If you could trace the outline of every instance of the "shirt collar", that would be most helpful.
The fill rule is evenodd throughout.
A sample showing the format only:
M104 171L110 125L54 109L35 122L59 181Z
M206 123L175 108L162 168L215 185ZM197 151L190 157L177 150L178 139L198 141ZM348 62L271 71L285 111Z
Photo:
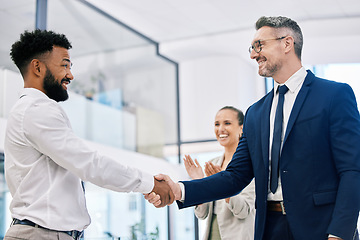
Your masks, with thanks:
M307 73L304 67L301 67L298 71L293 74L284 84L278 84L275 80L274 83L274 95L276 95L277 89L279 85L283 85L285 84L288 88L290 92L294 93L298 87L300 87L305 79Z
M49 98L46 94L39 90L34 88L25 88L21 91L20 98L24 96L30 96L38 98L50 99Z

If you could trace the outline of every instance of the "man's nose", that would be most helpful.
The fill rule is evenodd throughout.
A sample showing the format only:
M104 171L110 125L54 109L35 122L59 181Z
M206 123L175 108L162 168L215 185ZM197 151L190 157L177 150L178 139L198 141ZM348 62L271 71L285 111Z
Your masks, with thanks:
M70 69L69 69L66 75L66 79L67 78L71 80L75 79L74 78L72 74Z
M257 59L255 58L259 55L258 54L253 48L250 53L250 58L253 59Z

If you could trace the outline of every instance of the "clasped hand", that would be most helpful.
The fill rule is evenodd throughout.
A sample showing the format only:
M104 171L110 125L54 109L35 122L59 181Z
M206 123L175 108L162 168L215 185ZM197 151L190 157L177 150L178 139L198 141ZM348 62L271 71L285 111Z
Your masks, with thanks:
M159 208L172 204L176 200L181 200L181 189L179 183L174 183L169 176L162 174L158 174L160 175L155 176L155 185L152 191L148 194L144 194L145 199L156 207ZM204 177L203 171L200 165L195 158L195 164L189 155L185 155L184 161L186 169L192 179L199 179ZM221 171L221 167L217 166L210 162L207 162L205 168L206 177Z
M187 172L192 179L200 179L204 177L205 176L203 172L202 168L196 158L194 162L190 155L185 155L184 159L183 157L185 167ZM221 171L221 167L213 164L212 162L206 162L205 165L205 172L206 176L210 176L215 174Z
M176 200L180 200L181 198L181 191L180 187L178 183L174 183L169 176L162 174L155 176L155 185L152 191L148 194L144 194L145 199L150 203L154 205L155 207L160 208L165 206L170 205Z

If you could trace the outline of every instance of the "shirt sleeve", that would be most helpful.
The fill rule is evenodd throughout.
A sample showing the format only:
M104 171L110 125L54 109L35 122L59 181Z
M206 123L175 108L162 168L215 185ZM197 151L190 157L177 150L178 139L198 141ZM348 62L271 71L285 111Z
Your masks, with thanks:
M153 176L138 169L125 166L115 159L100 155L95 149L89 148L84 140L76 136L71 129L67 116L55 102L41 102L32 105L28 108L23 121L23 128L25 136L31 145L41 153L49 157L52 161L76 175L84 181L88 181L101 187L120 192L134 192L149 193L153 189L154 183Z

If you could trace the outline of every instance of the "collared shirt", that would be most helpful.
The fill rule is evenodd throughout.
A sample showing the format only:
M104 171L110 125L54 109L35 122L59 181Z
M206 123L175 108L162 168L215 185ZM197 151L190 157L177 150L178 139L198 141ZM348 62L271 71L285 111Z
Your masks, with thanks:
M284 112L283 117L284 115L283 128L283 134L282 139L283 139L292 108L296 98L306 77L307 73L304 67L302 67L288 79L285 84L289 89L287 93L284 96ZM270 151L269 154L269 158L271 155L271 150L273 134L275 115L278 99L278 93L274 90L274 95L271 109L270 118L270 134L269 147ZM270 185L268 188L268 200L275 201L279 201L283 200L282 194L281 181L279 181L279 185L275 194L272 194L270 190ZM182 192L181 201L185 201L185 187L183 183L179 182L180 187ZM279 84L274 81L274 89L278 88ZM269 171L271 171L271 159L269 159Z
M301 67L298 71L291 76L285 83L289 90L287 92L284 96L283 115L283 127L282 134L281 147L284 138L286 129L293 105L306 77L307 73L304 67ZM279 95L277 91L279 84L274 81L274 95L270 115L270 127L269 150L269 173L271 170L271 151L273 136L275 116ZM270 186L268 189L268 200L273 201L281 201L283 200L281 183L281 179L280 179L278 187L274 195L270 190ZM270 173L269 176L270 179Z
M108 157L99 155L96 150L88 147L85 141L76 136L73 132L66 114L57 102L52 100L39 90L31 88L24 88L20 98L13 108L8 119L5 140L5 176L11 194L13 198L10 205L10 210L13 218L30 220L39 225L54 230L65 231L76 230L80 231L86 228L90 223L90 218L86 206L81 180L88 181L105 188L120 192L135 192L148 193L153 189L154 183L153 176L139 170L122 165L117 161Z

